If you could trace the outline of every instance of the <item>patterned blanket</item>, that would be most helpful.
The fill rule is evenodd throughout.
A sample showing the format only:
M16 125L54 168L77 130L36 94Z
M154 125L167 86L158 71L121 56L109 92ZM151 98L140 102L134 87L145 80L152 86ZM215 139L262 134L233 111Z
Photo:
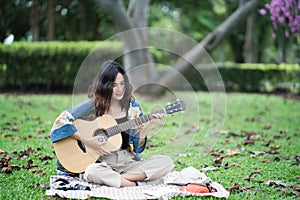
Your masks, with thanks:
M118 188L105 186L86 182L81 180L77 178L64 176L50 176L50 189L46 191L46 195L51 196L55 196L63 198L82 199L87 199L91 197L95 197L113 199L168 199L172 197L181 196L207 196L222 197L229 198L229 192L225 190L221 184L214 182L210 182L210 186L212 186L217 192L205 193L193 193L185 191L181 191L179 184L170 184L174 180L181 174L178 172L171 172L164 177L164 183L159 183L141 186L131 187L126 187Z

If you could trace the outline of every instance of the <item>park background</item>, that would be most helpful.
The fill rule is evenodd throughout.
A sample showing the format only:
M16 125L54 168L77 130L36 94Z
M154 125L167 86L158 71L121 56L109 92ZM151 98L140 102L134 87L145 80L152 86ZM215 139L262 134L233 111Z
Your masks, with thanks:
M171 66L182 73L192 86L192 93L199 95L199 104L208 116L201 116L199 121L191 123L189 132L197 133L197 143L177 160L177 170L192 164L198 168L213 166L220 170L208 172L211 177L221 183L232 192L231 199L262 199L269 196L291 199L299 197L299 116L297 112L300 106L299 99L300 90L299 1L293 0L282 1L276 0L219 0L203 1L189 0L185 1L127 0L90 0L84 1L74 0L60 1L56 0L38 1L19 0L9 1L1 0L0 5L0 80L1 102L1 179L1 198L8 199L18 198L23 195L35 199L45 198L45 190L49 185L49 176L55 174L55 156L49 138L52 122L59 113L73 104L70 100L77 73L84 60L91 51L103 53L109 58L121 54L126 42L107 40L117 34L138 28L137 34L131 34L138 47L147 46L147 37L143 31L145 27L154 27L166 29L166 34L173 32L182 33L200 45L190 49L186 49L181 53L196 63L203 63L200 57L209 55L211 59L201 71L216 67L221 75L227 95L226 119L215 148L209 151L207 157L196 156L201 142L201 133L205 133L210 124L210 92L220 92L220 88L210 91L202 77L197 72L197 66L191 66L188 62L181 63L178 55L156 48L147 49L141 53L123 55L117 58L128 70L135 66L149 64L137 78L150 81L164 79L174 83L174 88L184 92L186 87L180 84L176 85L175 76L170 75L165 79L164 66ZM152 138L148 149L161 147L167 138ZM184 45L175 41L166 41L174 44L174 48L181 49ZM150 108L154 100L143 99L144 104ZM163 90L153 89L152 94L163 94ZM201 129L192 123L201 124ZM153 34L158 39L163 36ZM22 180L18 185L14 180ZM169 122L176 126L176 122Z

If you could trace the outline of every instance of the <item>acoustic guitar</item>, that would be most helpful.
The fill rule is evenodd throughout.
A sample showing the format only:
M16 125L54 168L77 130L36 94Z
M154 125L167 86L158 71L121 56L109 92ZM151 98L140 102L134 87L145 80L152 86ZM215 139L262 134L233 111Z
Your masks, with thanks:
M90 138L96 136L104 136L107 140L103 148L107 151L116 151L121 147L122 143L122 139L121 132L122 132L135 127L153 119L154 118L153 114L158 113L172 114L180 111L184 111L186 107L184 101L178 99L175 103L167 105L166 107L161 109L142 116L138 118L130 120L120 124L118 124L112 116L108 115L103 115L99 117L92 121L88 121L79 119L75 120L73 124L74 124L78 131L79 135ZM62 140L53 143L54 148L57 158L65 169L73 173L81 173L85 171L86 167L90 164L94 163L99 159L99 154L92 148L90 148L79 141L71 137L69 137Z

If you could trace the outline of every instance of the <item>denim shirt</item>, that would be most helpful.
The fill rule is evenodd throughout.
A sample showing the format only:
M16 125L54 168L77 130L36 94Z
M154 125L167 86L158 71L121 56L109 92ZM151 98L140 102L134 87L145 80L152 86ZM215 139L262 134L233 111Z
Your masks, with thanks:
M62 112L56 119L54 123L50 132L50 138L53 143L66 138L77 132L77 130L73 123L76 119L85 119L89 116L90 120L96 118L96 111L94 107L91 99L87 99L87 100L73 107ZM140 134L136 127L130 130L129 134L130 132L128 143L133 145L134 151L138 160L142 159L139 154L144 151L146 144L146 138L143 145L139 145ZM129 120L142 116L143 114L142 110L139 104L135 100L134 98L131 98L128 112L128 116Z

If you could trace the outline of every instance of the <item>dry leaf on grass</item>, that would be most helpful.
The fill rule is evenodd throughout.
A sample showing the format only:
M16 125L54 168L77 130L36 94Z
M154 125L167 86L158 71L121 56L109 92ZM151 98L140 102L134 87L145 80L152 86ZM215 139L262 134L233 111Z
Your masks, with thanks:
M235 190L244 190L242 191L246 192L250 189L255 187L253 186L248 186L244 187L237 183L234 183L234 185L228 188L228 191L231 192Z
M261 171L260 170L255 168L256 169L252 169L254 170L250 173L249 177L245 178L243 178L243 180L250 181L255 178L253 177L256 175L261 175Z
M233 149L228 149L227 152L226 157L230 157L235 155L239 155L240 153L241 152L237 149L231 150Z

